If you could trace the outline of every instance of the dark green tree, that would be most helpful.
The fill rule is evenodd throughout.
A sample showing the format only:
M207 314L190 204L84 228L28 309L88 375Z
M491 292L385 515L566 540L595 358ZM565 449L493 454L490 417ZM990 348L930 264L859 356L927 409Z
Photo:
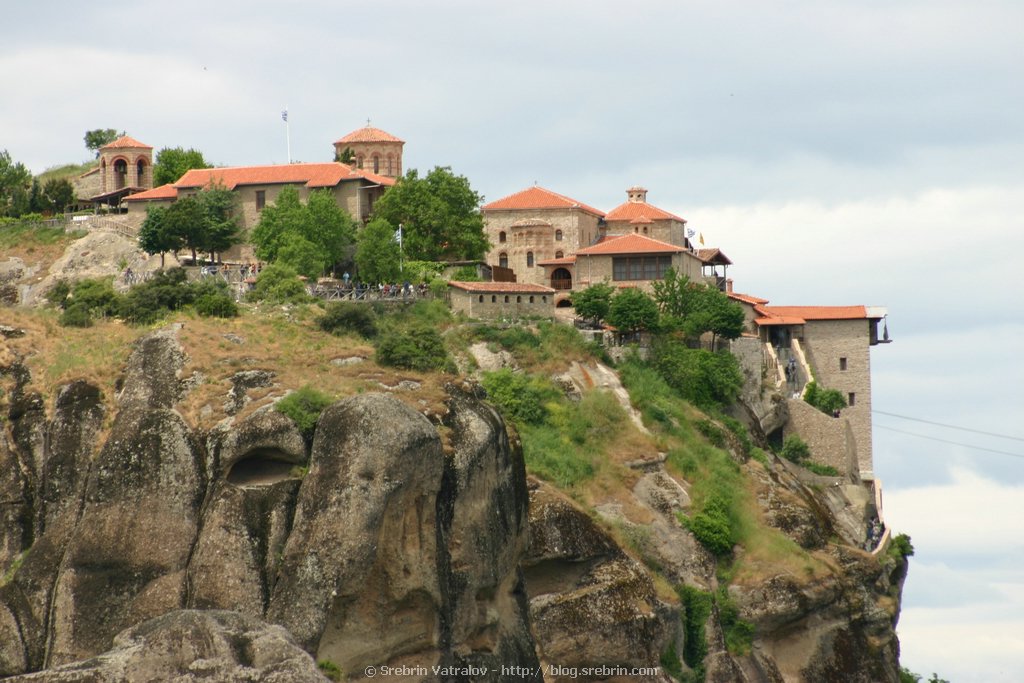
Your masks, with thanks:
M114 141L120 137L126 135L125 131L118 132L116 129L109 128L107 129L96 129L85 132L84 141L86 148L93 151L98 159L100 148Z
M176 182L187 171L193 169L203 169L212 167L203 157L201 152L191 148L187 150L181 147L161 149L157 154L153 169L153 175L154 185L158 186Z
M149 255L159 254L161 259L161 270L165 264L165 253L169 251L177 251L184 244L178 236L168 234L165 220L169 207L156 206L147 208L147 214L140 228L139 235L139 247Z
M455 175L449 167L436 167L421 179L416 170L411 170L398 180L396 184L385 192L374 208L373 218L386 220L393 226L403 226L403 248L407 257L413 260L469 260L482 258L489 246L483 227L483 221L479 209L483 197L471 188L467 177Z
M167 238L179 240L181 245L190 249L193 263L197 263L197 251L205 246L207 219L205 210L199 199L195 195L177 200L169 206L163 217L163 222Z
M657 305L651 297L641 290L632 288L620 290L612 299L609 308L607 318L608 322L622 332L635 332L641 330L654 330L658 327L659 314Z
M307 276L316 277L339 261L345 254L355 239L355 223L347 213L341 209L329 191L321 190L311 193L307 203L302 204L296 188L288 186L281 191L274 204L265 207L252 235L258 258L272 262L285 258L288 265Z
M386 220L378 218L369 222L358 235L355 261L359 280L372 283L397 281L400 276L400 253L394 227Z
M608 284L602 282L590 286L585 289L572 293L571 300L577 315L585 319L598 323L607 318L615 288Z
M352 164L355 160L355 155L353 151L350 147L345 147L342 151L338 152L336 150L334 161L347 164Z
M197 193L196 197L203 209L205 220L204 229L199 241L199 248L210 253L211 260L217 255L241 241L241 227L236 217L237 197L232 191L223 186L213 185Z
M47 209L59 213L63 212L68 206L74 204L76 200L74 188L69 180L65 178L54 178L47 181L43 186L42 193Z
M14 162L8 151L4 150L0 154L0 216L18 217L30 210L30 189L32 182L32 176L28 169L20 162Z
M712 333L712 349L718 337L735 340L743 331L744 315L742 307L716 288L700 283L692 282L686 275L678 275L670 268L662 280L653 283L654 298L662 315L662 325L665 330L681 332L688 339L698 339L706 332Z

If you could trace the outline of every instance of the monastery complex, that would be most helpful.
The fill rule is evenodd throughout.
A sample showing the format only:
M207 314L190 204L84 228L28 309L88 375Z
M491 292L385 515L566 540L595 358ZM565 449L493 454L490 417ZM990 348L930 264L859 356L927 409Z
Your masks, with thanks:
M721 249L697 245L685 219L648 202L648 190L637 185L627 188L625 201L607 212L557 192L536 185L484 205L481 210L491 247L482 268L488 282L450 282L452 307L476 318L510 318L553 315L555 308L571 307L570 293L600 282L649 290L670 269L721 290L745 309L747 331L732 347L749 377L762 377L762 387L788 397L788 418L770 437L798 432L816 454L830 453L826 462L857 481L872 482L870 348L888 341L884 308L869 306L772 306L767 299L734 291L726 270L733 263ZM403 140L370 125L334 141L336 155L352 161L188 170L177 182L153 188L152 147L126 136L101 148L98 166L78 179L76 191L95 204L126 205L128 221L140 224L147 208L171 203L216 183L238 194L242 227L247 231L257 224L261 210L290 185L305 199L311 191L327 189L360 225L368 220L377 199L403 174ZM821 386L840 391L849 404L838 418L824 414L798 398L812 378Z

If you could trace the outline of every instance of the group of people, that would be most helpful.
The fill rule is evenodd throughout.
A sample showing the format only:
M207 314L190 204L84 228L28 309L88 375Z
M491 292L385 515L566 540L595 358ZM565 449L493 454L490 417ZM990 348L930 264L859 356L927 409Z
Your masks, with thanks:
M877 547L884 533L884 526L876 516L868 523L866 533L865 550L870 551Z
M228 281L243 281L248 279L257 277L264 266L261 262L256 262L252 263L233 264L227 263L202 266L200 270L201 276L209 276L218 275Z
M331 293L341 298L349 298L357 300L366 300L426 298L430 292L429 287L425 282L415 286L408 281L401 283L383 283L371 284L359 281L353 281L347 272L342 276L342 284L338 286L332 286L319 283L312 291L313 295Z

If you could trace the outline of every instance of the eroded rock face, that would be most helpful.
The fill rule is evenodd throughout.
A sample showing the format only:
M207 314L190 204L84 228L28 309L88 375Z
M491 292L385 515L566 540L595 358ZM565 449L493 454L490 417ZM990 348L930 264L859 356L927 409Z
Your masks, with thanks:
M309 654L297 645L287 630L235 612L180 610L172 611L126 630L114 639L112 649L88 660L42 672L6 679L14 682L79 683L99 683L127 681L162 681L231 683L247 681L273 683L322 683L326 680Z
M519 561L527 545L527 498L522 453L511 447L498 414L472 394L453 388L448 413L450 444L444 448L437 427L395 398L381 394L360 395L329 407L321 417L310 450L290 418L266 409L202 435L191 429L174 407L188 387L180 378L184 357L171 327L140 339L126 369L109 435L94 456L93 447L105 417L99 394L86 383L66 387L57 398L53 420L47 420L41 399L18 395L12 444L0 439L0 457L11 466L0 481L15 516L27 514L39 524L23 524L23 533L4 535L3 551L9 556L27 546L36 527L41 531L10 582L0 588L0 676L30 674L28 680L162 680L178 675L188 680L322 680L305 664L276 678L278 656L259 664L258 645L266 640L260 620L276 623L305 651L352 671L370 664L487 665L490 679L501 679L500 664L537 665ZM133 678L148 656L161 658L153 678Z
M538 483L530 494L531 546L524 563L534 629L544 662L566 667L622 666L627 667L658 667L662 653L678 636L678 610L659 600L650 576L641 565L623 552L610 536L598 527L588 515L547 485Z

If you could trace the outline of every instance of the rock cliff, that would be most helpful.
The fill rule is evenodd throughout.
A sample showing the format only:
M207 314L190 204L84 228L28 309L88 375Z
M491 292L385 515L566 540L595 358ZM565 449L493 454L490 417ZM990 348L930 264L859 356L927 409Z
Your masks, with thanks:
M681 655L695 636L686 627L686 608L671 587L683 584L718 590L714 559L681 524L679 514L689 506L687 484L655 458L636 463L637 477L616 503L588 510L545 483L527 479L521 450L475 385L447 386L444 414L433 421L387 393L364 393L342 400L323 411L310 441L291 420L268 406L228 417L211 430L195 427L184 417L179 404L196 383L182 378L186 354L172 326L139 339L112 398L85 381L71 382L49 398L33 392L28 367L6 348L0 356L8 417L0 436L0 673L16 681L214 680L324 681L316 662L329 662L347 677L361 678L368 667L399 667L417 680L525 680L524 672L545 671L546 678L668 681L669 671L688 675ZM780 570L727 589L741 616L755 628L752 649L729 652L717 609L708 616L701 632L707 681L895 681L897 646L893 630L905 565L856 550L857 539L840 518L841 493L805 486L782 465L745 464L768 520L803 548L828 557L828 570L797 577ZM579 675L586 666L642 669L640 675ZM642 542L631 547L616 538L642 532ZM622 505L642 512L644 524L631 522Z

